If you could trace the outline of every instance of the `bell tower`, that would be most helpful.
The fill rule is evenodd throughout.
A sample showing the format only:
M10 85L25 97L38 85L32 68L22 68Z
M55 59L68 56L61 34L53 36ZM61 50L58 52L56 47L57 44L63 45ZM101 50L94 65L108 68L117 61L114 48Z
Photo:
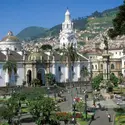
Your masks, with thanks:
M73 30L73 22L71 20L71 15L68 9L67 9L65 13L65 19L63 23L62 24L62 31L61 29L59 37L60 43L60 48L63 48L65 46L66 47L71 45L72 44L74 48L77 48L77 41L75 36L75 32Z

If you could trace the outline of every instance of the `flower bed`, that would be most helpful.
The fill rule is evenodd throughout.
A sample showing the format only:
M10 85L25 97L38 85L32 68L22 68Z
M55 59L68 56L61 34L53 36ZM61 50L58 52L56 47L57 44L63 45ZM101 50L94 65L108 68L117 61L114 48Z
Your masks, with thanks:
M58 119L61 121L63 121L67 119L68 120L71 118L72 114L71 113L63 112L57 112L56 114Z
M64 112L57 112L56 114L59 120L63 121L63 120L67 119L71 119L73 116L73 114L72 113ZM82 118L82 114L81 113L77 113L76 111L75 118Z

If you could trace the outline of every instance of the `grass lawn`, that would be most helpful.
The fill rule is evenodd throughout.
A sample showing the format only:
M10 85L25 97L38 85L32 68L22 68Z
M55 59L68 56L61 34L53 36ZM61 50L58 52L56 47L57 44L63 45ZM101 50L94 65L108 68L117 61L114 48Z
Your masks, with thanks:
M113 93L114 91L117 95L117 93L120 94L125 94L125 88L121 88L116 87L114 88L113 89Z
M113 91L123 91L121 92L125 93L125 88L113 88Z
M88 122L86 121L81 120L83 119L78 118L77 121L80 125L87 125Z
M23 108L25 107L21 108L21 112L22 114L30 112L29 111L29 109L27 107Z
M125 115L120 115L122 116L116 116L115 119L115 125L125 125Z
M0 98L0 103L3 103L7 101L9 99L7 98Z

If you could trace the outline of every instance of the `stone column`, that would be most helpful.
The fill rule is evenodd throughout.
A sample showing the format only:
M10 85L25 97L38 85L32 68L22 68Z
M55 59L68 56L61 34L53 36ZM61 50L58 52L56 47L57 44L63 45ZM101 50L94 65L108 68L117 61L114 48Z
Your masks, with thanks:
M55 59L53 55L52 66L52 74L56 75L55 74Z
M5 83L7 87L7 83L8 85L10 81L9 73L8 75L8 69L6 69L5 74ZM6 57L6 62L5 63L9 60L9 58L8 60L10 52L8 48L7 48L5 53Z
M68 67L69 69L67 62L65 65L65 81L66 83L69 78L69 71Z
M80 60L78 60L77 63L77 78L80 78Z
M104 54L102 55L103 57L103 79L105 80L109 80L110 78L110 70L109 59L110 55L108 54Z

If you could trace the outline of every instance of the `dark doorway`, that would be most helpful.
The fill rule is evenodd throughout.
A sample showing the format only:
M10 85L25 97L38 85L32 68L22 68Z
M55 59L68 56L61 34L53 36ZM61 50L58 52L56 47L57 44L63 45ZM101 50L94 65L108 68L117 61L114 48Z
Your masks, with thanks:
M32 74L31 70L28 70L27 73L27 81L28 85L31 85L32 75Z
M40 80L40 84L43 85L42 79L42 75L39 71L37 74L37 79L39 79Z

